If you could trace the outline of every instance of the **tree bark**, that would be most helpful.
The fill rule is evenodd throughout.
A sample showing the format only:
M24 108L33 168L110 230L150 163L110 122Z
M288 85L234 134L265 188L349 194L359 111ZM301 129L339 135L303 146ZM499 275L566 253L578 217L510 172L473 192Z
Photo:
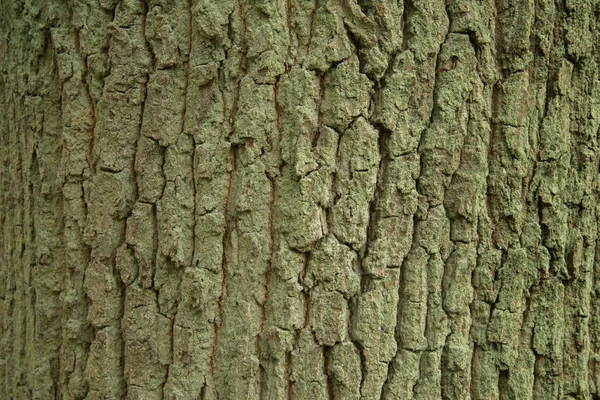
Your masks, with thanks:
M4 0L0 2L0 225L0 399L366 399L600 399L600 247L598 243L600 0L219 0Z

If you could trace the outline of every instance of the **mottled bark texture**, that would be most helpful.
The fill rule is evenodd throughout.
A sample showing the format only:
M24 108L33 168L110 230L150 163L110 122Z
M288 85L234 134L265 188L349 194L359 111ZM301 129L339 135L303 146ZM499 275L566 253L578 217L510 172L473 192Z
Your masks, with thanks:
M0 399L297 399L600 399L600 246L598 241L600 86L600 0L1 0L0 5Z

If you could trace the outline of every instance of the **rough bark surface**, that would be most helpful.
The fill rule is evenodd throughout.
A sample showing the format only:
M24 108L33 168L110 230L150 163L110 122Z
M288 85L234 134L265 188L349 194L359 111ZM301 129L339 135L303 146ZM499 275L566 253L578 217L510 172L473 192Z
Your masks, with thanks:
M596 0L61 0L0 1L0 399L369 399L600 399L600 247L598 243L600 84L600 1Z

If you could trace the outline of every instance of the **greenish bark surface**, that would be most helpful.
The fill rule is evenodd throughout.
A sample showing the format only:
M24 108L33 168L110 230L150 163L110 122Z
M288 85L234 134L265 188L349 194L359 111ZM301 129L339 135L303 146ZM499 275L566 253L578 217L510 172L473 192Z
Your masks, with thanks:
M600 399L600 247L598 241L600 86L600 0L176 0L2 0L0 12L0 399L294 399Z

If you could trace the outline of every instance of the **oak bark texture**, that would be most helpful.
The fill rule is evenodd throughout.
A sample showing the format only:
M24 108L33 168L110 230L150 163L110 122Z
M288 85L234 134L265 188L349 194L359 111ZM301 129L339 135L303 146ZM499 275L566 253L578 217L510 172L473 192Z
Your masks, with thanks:
M0 3L0 278L0 399L587 399L600 399L600 247L598 243L600 0L145 0L5 0Z

